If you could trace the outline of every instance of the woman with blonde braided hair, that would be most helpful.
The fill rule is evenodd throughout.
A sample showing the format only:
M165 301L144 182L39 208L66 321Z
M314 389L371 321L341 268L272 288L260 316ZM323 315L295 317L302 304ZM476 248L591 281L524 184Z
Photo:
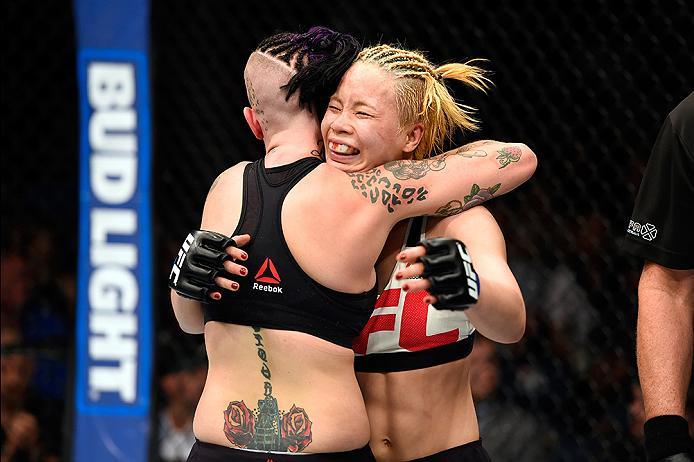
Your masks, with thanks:
M507 264L503 235L492 215L483 207L473 207L492 197L503 185L497 182L473 185L470 193L441 205L436 212L437 218L418 217L398 223L391 232L377 264L379 295L373 315L354 344L356 374L366 404L371 430L370 446L378 461L489 461L489 457L482 446L470 386L470 355L476 330L494 341L508 343L519 341L525 329L525 310L520 290ZM432 172L445 171L455 159L493 158L499 171L515 168L522 158L534 156L524 145L482 141L431 158L430 154L442 153L445 142L457 129L475 130L478 124L473 109L455 101L446 86L446 80L456 80L477 90L485 91L491 82L473 61L434 66L421 53L385 45L363 49L330 101L322 126L328 163L348 172L359 171L364 159L374 158L399 180L418 178L426 182ZM390 128L400 137L417 139L416 148L406 152L384 147ZM363 180L367 184L381 181L365 174ZM471 271L471 256L475 266Z
M333 93L341 75L357 57L353 39L324 28L313 28L304 34L282 34L266 39L248 59L244 75L250 106L242 111L253 135L265 144L265 156L256 162L242 162L221 173L208 192L199 230L192 231L183 242L169 276L172 305L181 328L188 333L204 333L209 363L208 375L193 425L197 441L189 457L189 462L246 461L371 461L369 421L353 368L354 354L350 347L371 316L377 291L375 264L389 233L399 220L419 215L458 213L449 206L478 183L498 182L494 192L504 194L528 179L535 169L534 155L523 145L517 145L524 159L508 169L500 169L492 157L469 156L461 149L428 160L411 160L406 171L387 160L400 159L416 150L425 129L419 122L402 127L392 86L377 80L370 84L368 93L357 102L345 96L348 109L336 115L333 101L344 93ZM326 163L319 158L322 146L318 104L332 96L324 121L329 133Z
M396 100L401 117L401 124L405 125L419 122L425 127L421 142L411 157L418 159L443 152L443 145L457 129L475 131L478 127L478 121L473 117L474 109L456 102L445 84L445 80L456 80L476 90L486 92L492 82L486 77L487 71L472 64L478 60L471 60L464 63L452 63L436 67L425 58L420 52L402 49L386 45L379 45L362 50L356 62L376 64L396 79L397 84L395 88Z

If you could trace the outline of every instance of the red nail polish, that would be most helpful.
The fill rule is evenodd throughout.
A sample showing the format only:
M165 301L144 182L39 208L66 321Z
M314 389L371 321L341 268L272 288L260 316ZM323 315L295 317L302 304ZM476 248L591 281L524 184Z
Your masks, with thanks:
M402 274L400 273L396 273L395 277L396 279L397 280L403 279L402 278Z
M221 297L222 296L218 293L214 293L212 296L213 299L215 300L219 300Z
M241 254L241 259L246 260L248 259L248 255L246 253L242 253L244 254Z
M238 283L234 282L232 283L232 287L234 290L238 289L239 286Z
M406 291L409 290L409 285L407 284L403 284L402 289Z
M246 268L240 268L239 272L240 272L241 275L246 275L247 273L247 272Z

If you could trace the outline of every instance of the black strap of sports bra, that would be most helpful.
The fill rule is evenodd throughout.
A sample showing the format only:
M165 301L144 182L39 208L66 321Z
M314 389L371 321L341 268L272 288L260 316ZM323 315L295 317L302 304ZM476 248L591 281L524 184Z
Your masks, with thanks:
M259 162L257 161L247 165L244 170L243 181L243 189L242 210L238 226L234 234L236 235L247 234L251 235L251 244L253 241L259 225L263 210L262 192L258 180L258 172Z
M420 216L411 219L411 223L409 227L409 231L406 242L406 247L413 247L421 240L421 236L424 231L423 229L424 217Z
M305 157L289 164L269 168L265 168L262 159L257 167L260 173L259 180L274 188L287 185L287 191L310 171L314 169L321 161L314 157Z
M234 235L250 234L252 243L257 233L263 211L263 186L283 189L281 195L283 196L303 177L321 163L320 159L313 157L307 157L286 165L269 168L264 168L264 159L248 164L244 170L243 181L243 201L240 219Z

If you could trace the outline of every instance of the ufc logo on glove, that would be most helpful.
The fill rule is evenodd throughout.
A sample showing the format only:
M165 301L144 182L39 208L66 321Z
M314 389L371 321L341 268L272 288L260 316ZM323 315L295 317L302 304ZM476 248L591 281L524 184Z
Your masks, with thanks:
M464 247L458 242L456 242L456 246L460 255L463 260L463 266L467 279L468 293L473 300L478 300L479 296L478 285L479 287L477 274L474 270L472 266L472 262L471 258Z
M181 270L181 268L186 257L191 244L192 244L194 239L193 235L189 233L178 252L177 257L173 264L169 279L173 276L172 284L177 285L178 280Z

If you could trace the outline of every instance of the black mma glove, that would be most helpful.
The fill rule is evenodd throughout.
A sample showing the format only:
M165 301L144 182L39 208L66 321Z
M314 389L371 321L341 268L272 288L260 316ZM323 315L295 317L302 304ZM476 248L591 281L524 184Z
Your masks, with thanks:
M694 460L692 457L692 441L689 436L687 420L680 416L672 415L655 416L644 423L645 445L648 462L690 462Z
M225 250L229 246L236 246L235 241L231 238L215 232L200 230L195 230L188 234L179 251L173 265L169 278L168 286L182 296L186 298L208 303L213 301L208 297L209 292L222 289L214 283L214 278L220 274L228 278L228 273L224 271L223 262L229 257Z
M480 289L479 278L473 267L472 262L463 243L459 240L446 238L434 238L421 241L418 245L424 246L427 254L418 259L424 266L422 277L428 279L431 285L428 290L430 294L436 296L438 300L433 306L437 309L464 310L477 302Z

